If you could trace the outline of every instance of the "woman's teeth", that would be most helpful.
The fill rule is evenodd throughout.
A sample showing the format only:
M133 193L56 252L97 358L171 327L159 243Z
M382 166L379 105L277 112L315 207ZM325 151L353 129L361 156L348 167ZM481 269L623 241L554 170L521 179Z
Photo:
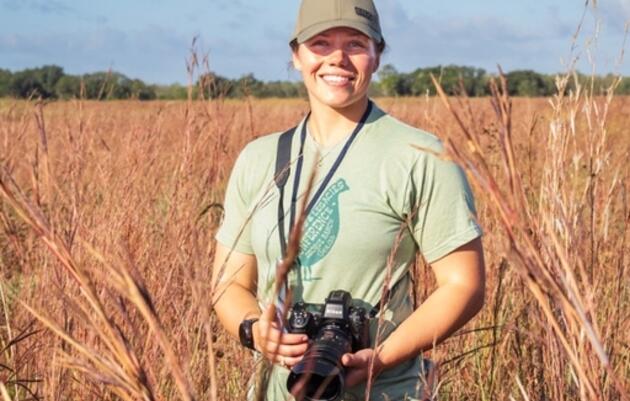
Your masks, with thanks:
M337 75L325 75L321 78L328 83L339 85L340 84L345 84L349 82L351 78Z

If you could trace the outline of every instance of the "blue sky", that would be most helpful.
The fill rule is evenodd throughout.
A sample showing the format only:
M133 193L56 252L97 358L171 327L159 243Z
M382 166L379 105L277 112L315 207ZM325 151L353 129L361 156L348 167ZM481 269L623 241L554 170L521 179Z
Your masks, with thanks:
M47 64L61 65L67 73L75 74L113 69L131 77L155 83L187 82L186 61L193 37L198 37L197 48L200 54L208 54L210 69L233 79L250 72L260 79L298 79L297 73L287 69L290 54L287 45L299 4L299 0L106 0L102 1L56 0L0 0L0 68L15 70ZM630 0L599 0L596 12L588 10L581 34L572 53L572 38L584 11L585 0L453 0L449 1L407 0L375 0L381 16L384 33L389 45L382 63L392 63L400 72L441 64L469 65L496 72L498 63L504 70L529 69L550 73L566 70L563 63L578 54L580 71L590 71L593 59L597 73L617 72L630 76L630 53L620 65L618 59L624 42L624 24L630 20ZM586 45L596 36L596 45Z

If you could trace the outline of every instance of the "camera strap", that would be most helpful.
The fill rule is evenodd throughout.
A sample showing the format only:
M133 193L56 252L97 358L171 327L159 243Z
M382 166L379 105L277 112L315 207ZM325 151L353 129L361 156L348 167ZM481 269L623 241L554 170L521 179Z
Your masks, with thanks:
M284 204L284 192L291 170L291 149L294 135L298 125L286 131L281 134L278 141L274 176L274 180L279 192L278 210L277 213L279 237L281 249L281 257L285 257L287 245L284 220L285 219ZM360 121L346 142L343 149L315 194L306 209L305 214L309 212L321 195L345 156L350 146L364 125L372 109L372 102L369 101L368 106ZM303 154L306 137L306 126L310 113L306 117L302 126L300 137L300 144L291 200L290 217L290 231L293 227L295 218L299 183L300 179L303 162ZM387 302L389 297L403 280L401 278L392 288L388 290L385 296L375 304L369 312L370 317L376 317L381 309L381 304L383 301ZM284 304L284 296L281 295L280 304Z
M281 256L284 257L287 245L284 228L284 190L290 174L290 161L292 140L297 127L297 126L286 131L280 135L278 142L274 178L275 183L279 191L278 212L277 216L278 222L278 227L281 249Z
M278 213L278 228L281 250L281 256L285 257L287 245L284 223L284 190L290 174L291 147L293 138L297 126L281 134L278 141L275 170L275 183L279 190ZM369 99L368 104L366 109L359 122L344 145L340 153L305 209L305 214L307 215L319 199L338 168L345 157L351 145L363 127L367 119L371 112L373 105ZM300 136L300 145L293 185L290 210L289 234L295 224L297 202L299 185L303 166L303 154L307 131L307 123L311 113L309 113L306 117L302 125Z

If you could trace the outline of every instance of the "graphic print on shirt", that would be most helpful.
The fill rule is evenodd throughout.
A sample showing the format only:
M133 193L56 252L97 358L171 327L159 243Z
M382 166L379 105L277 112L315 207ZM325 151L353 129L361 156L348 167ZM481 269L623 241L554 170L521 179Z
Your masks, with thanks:
M299 257L299 261L302 273L302 280L306 282L322 279L319 277L312 277L312 266L321 260L329 253L337 238L340 226L339 197L341 193L349 190L349 187L344 179L339 179L327 188L310 212L306 219Z

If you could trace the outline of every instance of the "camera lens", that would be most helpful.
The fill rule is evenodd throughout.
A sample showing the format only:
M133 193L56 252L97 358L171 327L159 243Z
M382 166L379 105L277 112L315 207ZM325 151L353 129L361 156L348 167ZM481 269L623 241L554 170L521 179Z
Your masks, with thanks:
M287 381L287 388L298 400L317 401L332 401L337 399L343 391L345 370L341 362L342 355L352 351L352 344L347 329L345 330L333 323L325 325L319 330L314 340L313 345L309 348L300 362L292 368Z

